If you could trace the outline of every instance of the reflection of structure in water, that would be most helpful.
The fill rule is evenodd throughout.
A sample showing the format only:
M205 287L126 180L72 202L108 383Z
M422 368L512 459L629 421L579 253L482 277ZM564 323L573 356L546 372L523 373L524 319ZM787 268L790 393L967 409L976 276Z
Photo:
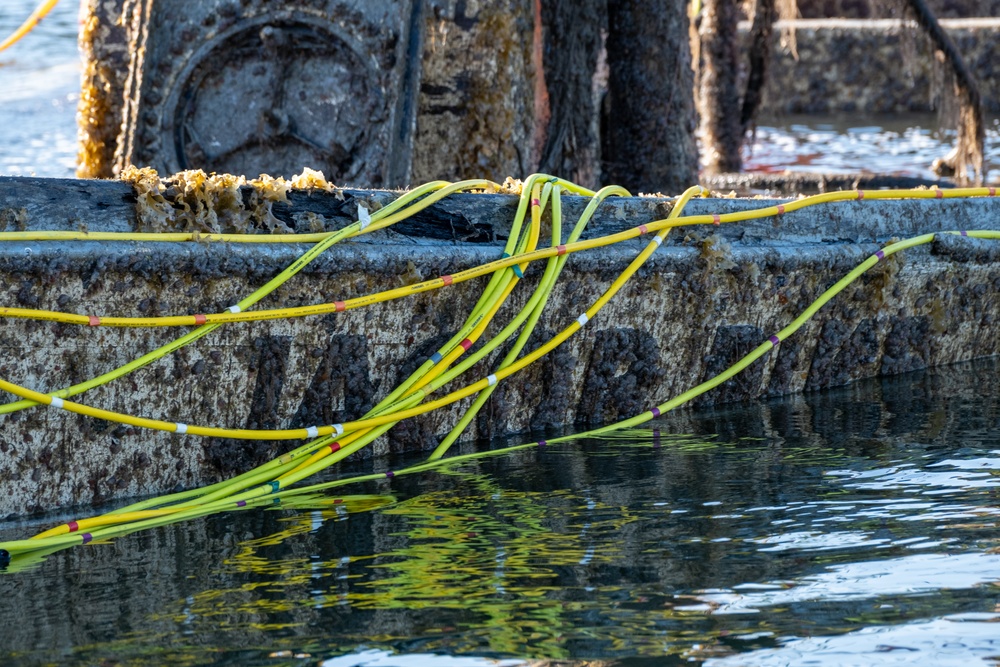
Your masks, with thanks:
M9 579L8 600L35 621L0 627L0 648L50 646L44 637L59 636L80 645L95 636L108 637L127 619L147 633L194 633L200 645L251 649L299 642L329 651L388 644L402 650L486 651L523 656L525 635L538 654L613 656L618 652L682 651L694 644L719 645L721 630L751 632L758 623L779 635L803 635L803 617L810 634L839 633L845 618L874 613L875 597L850 600L796 601L793 611L767 609L756 615L717 616L678 608L698 605L693 590L786 580L786 590L827 566L874 559L896 559L916 552L896 549L782 552L764 551L754 539L804 530L775 522L793 517L833 536L846 531L905 540L908 530L995 538L990 517L950 518L919 522L919 504L939 502L943 508L974 499L968 488L943 497L885 490L869 496L868 519L858 493L825 475L830 469L868 469L882 462L936 458L958 446L990 448L1000 414L995 385L980 387L969 378L997 375L997 360L866 382L841 390L705 411L674 413L658 421L660 439L536 450L465 464L460 471L405 478L351 492L392 494L396 505L380 508L374 498L300 508L298 513L254 511L170 527L106 545L53 555L43 576ZM906 599L910 617L935 616L970 605L962 590L941 590ZM128 594L105 578L113 572L129 583ZM891 503L914 503L912 508L892 516ZM144 650L121 642L117 651ZM843 501L844 511L835 513L832 501Z

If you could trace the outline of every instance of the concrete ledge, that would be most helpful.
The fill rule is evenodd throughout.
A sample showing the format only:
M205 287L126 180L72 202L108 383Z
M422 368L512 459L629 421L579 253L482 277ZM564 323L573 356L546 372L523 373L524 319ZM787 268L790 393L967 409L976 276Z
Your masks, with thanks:
M1000 199L842 202L745 224L678 230L633 281L568 344L502 385L466 436L472 438L612 421L638 413L714 375L788 323L830 285L891 238L947 229L1000 228ZM485 284L482 280L334 316L225 326L189 348L81 398L96 406L189 423L258 428L284 428L345 421L359 416L458 329ZM708 403L809 390L1000 353L1000 246L955 238L890 258L839 297L792 339L702 401ZM45 408L0 417L0 516L155 493L216 480L272 457L297 443L235 442L141 431ZM278 272L303 251L300 245L267 246L129 243L78 244L26 242L0 244L0 284L3 304L77 312L126 315L219 312ZM385 232L380 239L337 245L264 303L271 308L346 299L455 271L498 258L511 196L466 195L448 203L456 225L465 224L462 211L494 209L482 242L461 242ZM177 331L89 328L0 319L0 377L47 392L103 373L180 335ZM634 241L571 256L531 347L569 324L604 290L644 245ZM426 449L455 422L465 403L403 423L374 445L367 454ZM663 217L665 201L640 198L607 202L591 234L609 233ZM693 201L689 213L723 213L770 205L768 200L722 199ZM534 265L496 321L505 323L526 299L542 268ZM470 372L470 382L489 374L497 356ZM291 217L319 199L303 197L287 211ZM66 227L67 221L34 219L32 226ZM569 216L584 206L577 198L566 203ZM14 196L0 187L0 199L8 207ZM105 225L119 225L105 208Z

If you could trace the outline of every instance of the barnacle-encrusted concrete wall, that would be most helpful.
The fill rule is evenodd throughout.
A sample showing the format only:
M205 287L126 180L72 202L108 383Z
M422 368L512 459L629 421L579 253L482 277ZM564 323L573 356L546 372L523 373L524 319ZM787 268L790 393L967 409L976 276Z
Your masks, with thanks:
M465 437L490 436L572 423L597 424L636 414L710 377L784 326L832 283L878 249L884 240L927 231L1000 227L1000 200L837 203L741 225L680 229L609 305L562 348L503 384ZM233 427L284 428L356 419L459 328L485 282L481 280L346 313L307 319L228 325L176 354L77 399L96 406L173 421ZM710 402L789 393L1000 353L1000 246L958 237L885 260L764 360L702 400ZM268 280L304 250L288 245L9 242L0 244L2 304L91 314L147 315L219 312ZM149 432L43 407L0 417L0 516L201 484L248 468L298 443L237 442ZM464 195L431 214L461 234L477 230L466 242L423 237L415 226L335 246L260 306L292 306L341 300L452 272L497 258L515 199L508 195ZM91 328L3 318L0 322L0 376L37 390L51 391L106 372L182 334L176 330ZM635 241L571 256L532 346L576 319L639 251L643 243ZM31 228L128 228L126 218L107 213L118 195L128 208L128 185L103 183L105 224L42 215L45 207L16 208L16 196L0 191L0 203L16 226ZM457 420L462 404L402 424L368 451L375 454L427 448ZM655 199L612 200L603 206L591 234L606 233L664 217L666 205ZM277 214L294 221L320 198L350 212L358 197L387 198L388 194L295 195ZM689 213L723 212L768 204L761 200L702 200L691 203ZM525 300L542 267L534 266L497 319L504 324ZM482 363L467 380L485 377L492 365ZM321 220L332 226L345 219L327 210ZM582 201L568 201L568 214L581 211Z
M925 112L941 108L940 96L952 97L952 91L935 82L941 81L940 66L928 41L916 24L893 19L873 20L840 19L781 22L776 25L774 52L761 107L761 113L822 113L845 112L890 113L909 111ZM950 36L978 84L984 107L993 113L1000 110L1000 18L977 18L941 20L941 25ZM782 44L788 29L794 30L796 47L795 53Z
M533 0L436 0L427 3L398 0L300 0L289 2L211 0L194 4L172 0L86 0L82 9L81 43L85 69L79 114L81 122L80 177L110 177L132 164L174 171L186 168L288 176L305 166L323 170L329 178L366 187L397 186L476 173L500 178L509 173L529 173L538 165L547 110L541 66L542 30Z
M897 16L902 9L899 3L886 2L882 3L874 3L867 0L797 0L797 9L802 18L833 18L837 17L865 19ZM937 18L1000 17L1000 0L927 0L927 5Z

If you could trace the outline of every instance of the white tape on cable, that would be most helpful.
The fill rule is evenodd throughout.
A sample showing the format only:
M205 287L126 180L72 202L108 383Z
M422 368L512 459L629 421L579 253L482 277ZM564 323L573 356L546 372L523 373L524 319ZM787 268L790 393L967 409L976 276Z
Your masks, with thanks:
M358 220L360 223L360 229L363 230L369 226L372 222L371 216L369 210L360 204L358 206Z

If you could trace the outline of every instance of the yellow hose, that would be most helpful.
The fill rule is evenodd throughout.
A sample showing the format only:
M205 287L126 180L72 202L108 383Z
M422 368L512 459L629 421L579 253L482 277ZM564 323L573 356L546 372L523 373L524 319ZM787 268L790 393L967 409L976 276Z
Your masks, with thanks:
M577 239L599 202L609 195L629 194L618 188L606 188L597 193L539 173L526 180L504 256L499 260L414 285L329 304L242 313L242 307L226 313L158 318L122 318L86 316L31 309L0 308L0 315L96 326L199 326L198 332L231 322L296 317L347 310L407 296L489 275L491 280L461 327L444 346L361 419L337 424L278 430L234 429L178 423L97 408L65 399L70 393L44 394L0 379L0 389L32 402L137 427L201 436L277 440L305 439L309 442L256 469L209 487L144 501L110 513L60 525L28 539L0 544L0 548L16 554L49 553L53 550L217 512L288 499L350 483L430 470L442 462L466 460L469 456L441 458L499 382L540 359L589 323L660 246L670 230L678 226L722 224L778 215L810 206L837 201L995 196L994 188L971 188L951 190L851 192L829 193L770 207L723 215L681 216L689 199L707 191L695 185L682 195L667 218L612 235L583 241ZM429 412L476 394L480 395L428 462L393 473L357 477L294 489L288 488L369 445L401 420ZM555 336L524 356L518 356L544 308L550 292L568 255L653 233L657 233L601 295ZM730 379L774 348L849 284L891 254L931 242L936 234L927 234L885 246L837 282L796 318L723 373L639 415L599 429L554 440L603 435L649 421ZM408 194L373 217L371 224L357 223L332 234L291 236L319 243L278 276L239 304L249 307L289 279L337 240L388 226L442 198L472 186L492 187L487 181L468 181L458 184L435 183ZM525 308L498 334L470 354L465 354L483 337L532 261L549 259L538 287ZM457 379L520 329L516 342L494 372L432 401L427 398ZM565 245L560 243L562 189L592 198ZM537 249L544 210L552 202L552 245ZM1000 230L961 231L970 237L1000 241ZM162 355L198 338L189 335L162 349ZM113 240L148 240L146 235L114 234ZM16 233L0 234L0 241L25 240ZM95 240L93 235L72 233L79 240ZM193 235L163 235L189 242ZM275 235L236 235L261 237L275 243ZM513 449L546 443L530 443Z
M651 222L619 233L567 244L562 248L544 248L501 259L463 271L370 295L324 304L248 312L227 312L211 314L153 317L113 317L94 315L81 315L38 309L0 308L0 317L32 319L89 326L135 327L191 326L284 319L341 312L410 296L457 284L492 273L498 270L563 254L568 254L607 246L652 232L687 225L718 225L776 216L819 204L842 201L904 199L927 199L987 197L995 188L957 188L948 191L917 190L846 191L820 194L779 205L729 214L688 216ZM377 228L388 226L399 219L400 213ZM0 233L0 241L7 240L5 234ZM128 234L121 234L121 240L127 240Z
M0 42L0 52L4 51L19 41L30 32L48 15L58 2L58 0L46 0L40 4L23 24L2 42Z

